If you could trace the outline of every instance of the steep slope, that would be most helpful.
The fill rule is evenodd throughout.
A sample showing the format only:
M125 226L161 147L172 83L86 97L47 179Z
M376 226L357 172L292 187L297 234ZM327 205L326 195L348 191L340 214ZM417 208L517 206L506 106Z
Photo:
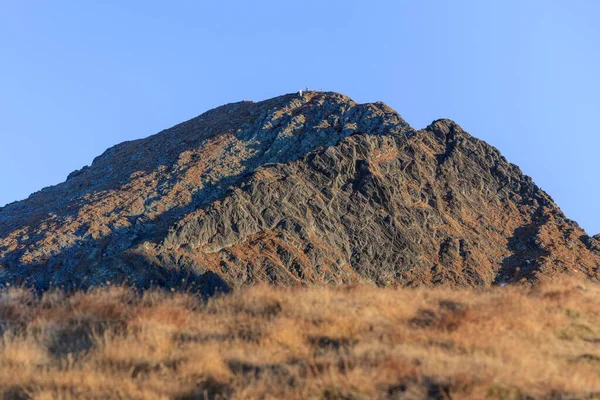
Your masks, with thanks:
M254 281L319 283L370 280L382 284L421 284L486 285L538 279L568 270L596 278L600 264L600 241L585 234L575 223L567 219L553 201L514 165L508 163L494 148L470 136L450 120L438 120L422 131L415 131L393 110L381 103L359 104L337 93L309 92L302 95L292 94L257 103L243 102L223 106L146 139L123 143L106 151L88 167L71 174L65 183L34 193L29 199L0 208L0 250L1 280L30 283L42 289L52 285L83 286L126 280L139 286L198 286L207 293Z

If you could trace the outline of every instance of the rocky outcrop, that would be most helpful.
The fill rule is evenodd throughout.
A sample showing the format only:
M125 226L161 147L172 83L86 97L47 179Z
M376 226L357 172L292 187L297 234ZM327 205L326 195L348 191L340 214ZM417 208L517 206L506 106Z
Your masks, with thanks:
M470 136L451 120L437 120L424 130L415 131L394 111L382 103L359 104L337 93L309 92L301 95L291 94L258 103L244 102L223 106L146 139L123 143L106 151L89 166L71 174L65 183L34 193L29 199L0 208L0 279L30 283L43 289L52 285L79 287L124 280L144 288L153 284L175 287L192 285L207 293L257 281L285 284L372 281L379 284L472 286L536 281L565 271L596 278L600 264L599 240L588 236L572 221L567 219L549 196L491 146Z

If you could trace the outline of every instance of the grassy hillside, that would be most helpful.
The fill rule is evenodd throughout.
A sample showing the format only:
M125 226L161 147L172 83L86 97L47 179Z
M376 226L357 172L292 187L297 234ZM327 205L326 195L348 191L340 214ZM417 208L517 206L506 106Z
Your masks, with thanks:
M0 389L8 398L84 398L88 397L155 398L373 399L468 398L476 399L591 398L600 396L600 286L588 282L562 281L531 288L504 287L485 291L432 289L384 289L367 286L336 288L306 288L284 289L263 286L253 287L205 302L189 294L150 292L141 295L122 287L66 295L57 291L38 297L23 289L11 289L1 293L2 340L0 346Z

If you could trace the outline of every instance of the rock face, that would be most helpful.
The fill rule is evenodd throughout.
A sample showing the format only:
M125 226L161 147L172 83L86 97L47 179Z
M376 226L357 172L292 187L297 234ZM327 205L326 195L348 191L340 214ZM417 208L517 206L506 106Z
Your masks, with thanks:
M438 120L423 130L413 130L395 111L381 103L359 104L337 93L307 92L302 95L292 94L257 103L243 102L222 106L148 138L116 145L94 160L92 165L70 174L66 182L35 193L26 200L0 208L0 281L31 284L43 290L54 285L69 288L124 281L140 286L195 287L206 293L259 281L287 284L373 281L379 284L473 286L536 281L564 271L598 279L600 264L600 239L586 235L576 223L566 218L551 198L489 145L469 135L451 120Z

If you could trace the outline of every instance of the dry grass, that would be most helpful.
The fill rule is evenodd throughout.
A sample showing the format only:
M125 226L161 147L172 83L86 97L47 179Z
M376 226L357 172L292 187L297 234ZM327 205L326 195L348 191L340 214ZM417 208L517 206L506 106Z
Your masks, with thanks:
M338 288L302 288L286 289L256 286L205 302L189 294L150 292L140 295L126 288L111 288L67 295L56 291L39 297L23 289L13 289L0 293L2 336L0 343L0 390L6 398L116 398L349 399L388 399L455 398L482 399L595 398L600 392L600 287L595 284L563 280L532 288L503 287L485 291L433 289L384 289L365 286Z

